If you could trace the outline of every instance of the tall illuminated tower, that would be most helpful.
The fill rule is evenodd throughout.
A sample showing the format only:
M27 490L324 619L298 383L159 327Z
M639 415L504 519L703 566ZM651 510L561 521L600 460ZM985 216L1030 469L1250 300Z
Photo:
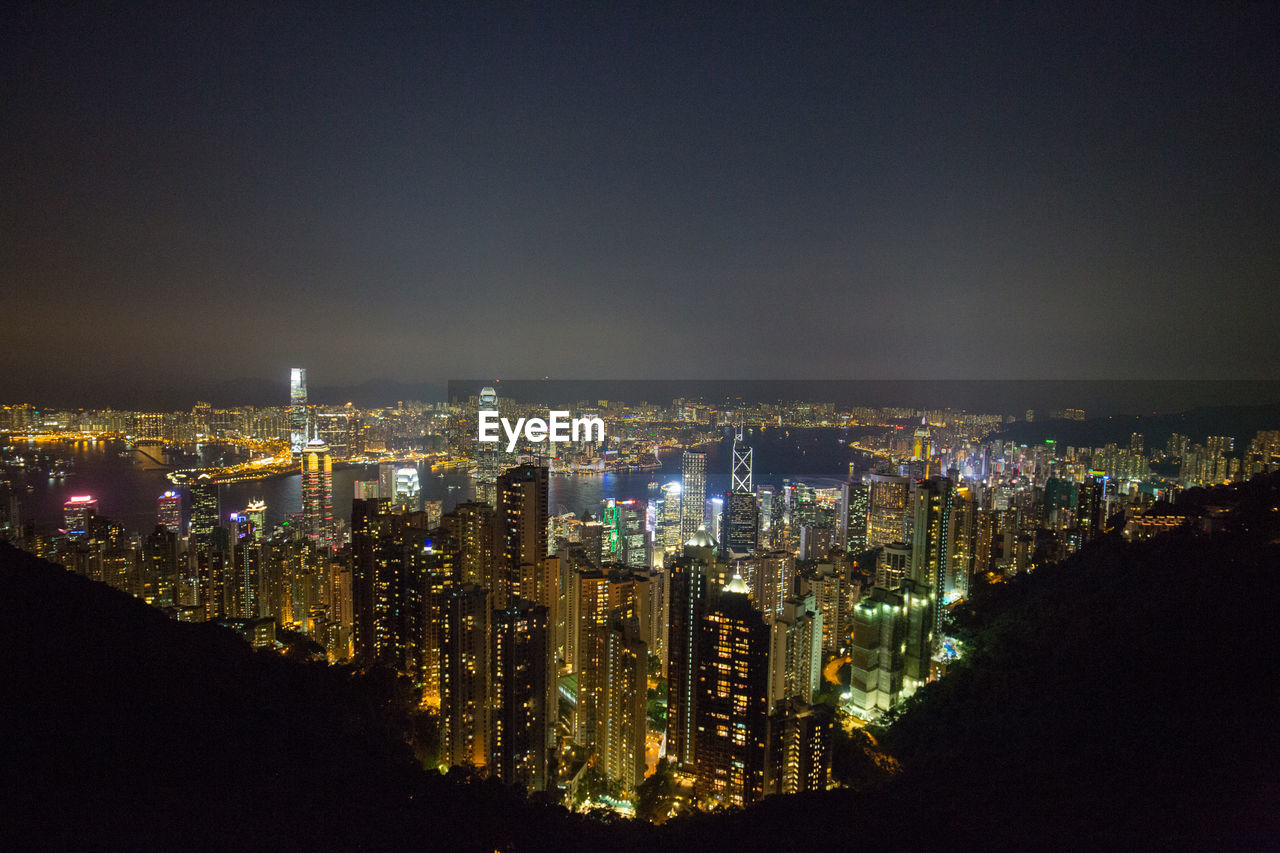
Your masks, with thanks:
M496 491L500 465L499 443L483 443L477 442L474 450L477 466L475 476L476 500L496 508L497 503ZM498 396L494 388L487 386L482 388L478 396L478 411L499 411Z
M743 428L741 424L736 431L732 451L731 491L753 493L753 449L745 444L744 439Z
M333 524L332 473L332 459L327 445L318 438L308 442L302 455L302 469L303 529L308 538L318 545L331 545Z
M261 499L255 499L249 503L244 512L252 526L252 535L255 542L261 542L265 535L264 527L265 523L266 503Z
M549 479L547 467L526 464L506 471L496 480L498 534L493 578L489 585L495 609L505 608L510 598L519 596L536 601L537 574L547 555L547 534Z
M193 545L212 541L214 530L218 525L220 517L218 486L207 473L203 473L188 487L191 500L191 511L189 533Z
M294 454L302 453L310 439L308 426L306 372L306 368L292 368L291 372L290 387L290 431L291 449Z
M157 523L176 535L180 535L181 531L182 501L180 494L173 490L166 490L157 500Z
M686 541L696 533L705 522L706 484L706 453L684 451L682 462L681 521L681 540Z
M97 514L98 504L97 500L90 496L73 496L64 503L64 519L68 535L74 538L86 534L89 528L91 519Z
M491 774L506 783L522 785L526 790L539 791L547 789L548 756L554 744L556 709L555 672L547 608L526 600L513 598L506 608L492 610L490 635L489 764Z
M696 770L698 795L725 805L744 807L763 797L767 730L771 629L753 605L745 583L736 575L721 590L715 605L700 620L697 638L698 644L696 718Z

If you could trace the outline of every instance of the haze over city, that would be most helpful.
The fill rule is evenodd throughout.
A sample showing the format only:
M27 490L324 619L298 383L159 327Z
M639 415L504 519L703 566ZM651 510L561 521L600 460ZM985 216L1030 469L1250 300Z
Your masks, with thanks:
M321 384L350 385L370 380L441 383L452 377L575 378L1178 379L1271 378L1280 364L1280 210L1278 13L1274 4L977 4L631 5L627 4L81 5L26 3L8 7L0 43L6 107L0 143L0 284L7 359L0 398L30 397L38 385L75 392L277 377L288 364L306 363Z

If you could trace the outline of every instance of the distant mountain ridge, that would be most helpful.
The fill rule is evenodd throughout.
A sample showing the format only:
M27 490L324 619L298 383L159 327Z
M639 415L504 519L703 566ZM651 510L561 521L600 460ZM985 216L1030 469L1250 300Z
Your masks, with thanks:
M1175 433L1188 436L1194 443L1203 443L1208 435L1233 436L1237 455L1247 450L1248 443L1258 431L1280 429L1280 401L1259 404L1203 407L1182 412L1089 419L1084 421L1054 420L1019 421L1007 424L997 433L1002 439L1029 445L1055 439L1059 447L1101 447L1110 442L1127 448L1133 433L1142 433L1146 453L1165 447L1170 436Z

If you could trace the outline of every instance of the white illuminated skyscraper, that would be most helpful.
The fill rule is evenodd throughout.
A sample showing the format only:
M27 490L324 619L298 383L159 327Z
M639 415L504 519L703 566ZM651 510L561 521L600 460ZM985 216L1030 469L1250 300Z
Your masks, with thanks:
M308 422L306 378L306 368L293 368L291 372L290 391L290 431L291 449L294 454L301 454L311 437Z

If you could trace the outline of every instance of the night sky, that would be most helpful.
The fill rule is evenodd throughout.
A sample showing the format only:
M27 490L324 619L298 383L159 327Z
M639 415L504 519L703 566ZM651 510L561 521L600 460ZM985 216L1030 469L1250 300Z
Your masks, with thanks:
M670 378L1275 378L1280 369L1280 5L1134 3L636 4L40 3L0 11L0 400L94 389L287 376L288 366L308 366L315 384L440 381L453 377Z

